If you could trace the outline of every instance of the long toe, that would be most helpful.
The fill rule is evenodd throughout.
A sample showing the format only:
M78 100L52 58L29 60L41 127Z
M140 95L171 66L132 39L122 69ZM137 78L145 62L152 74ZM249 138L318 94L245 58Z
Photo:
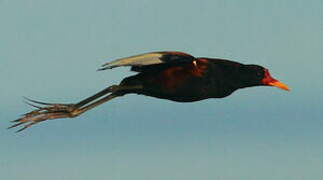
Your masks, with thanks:
M36 109L23 115L22 116L22 117L16 120L10 122L16 123L9 127L8 128L8 129L24 125L22 128L17 131L18 132L22 131L32 126L33 125L46 120L62 118L67 118L74 117L73 112L76 109L73 104L58 104L46 103L25 98L27 100L26 103L35 108L37 108Z

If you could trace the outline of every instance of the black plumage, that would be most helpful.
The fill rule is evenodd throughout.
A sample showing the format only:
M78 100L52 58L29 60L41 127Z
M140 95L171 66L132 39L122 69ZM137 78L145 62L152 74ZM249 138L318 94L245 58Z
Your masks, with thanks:
M45 103L28 99L30 104L36 107L35 110L24 115L20 118L14 121L16 124L8 128L10 128L25 124L23 128L17 131L24 130L32 125L49 119L68 118L73 118L93 108L114 98L133 93L181 102L190 102L197 101L209 98L222 98L228 96L238 89L256 86L275 86L285 90L289 90L286 85L271 77L267 69L258 65L247 65L229 60L222 59L202 58L196 58L186 53L169 51L167 52L155 52L138 55L120 59L104 64L99 70L103 70L123 66L130 66L132 71L139 72L132 76L124 78L119 85L113 85L96 94L77 103L73 104L53 104Z

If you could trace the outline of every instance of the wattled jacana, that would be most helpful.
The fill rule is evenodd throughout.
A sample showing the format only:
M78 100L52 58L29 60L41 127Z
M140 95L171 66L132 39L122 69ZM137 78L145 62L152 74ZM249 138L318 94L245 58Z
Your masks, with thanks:
M23 130L39 122L51 119L66 118L73 118L93 108L114 98L133 93L180 102L190 102L197 101L209 98L222 98L231 94L237 89L256 86L274 86L285 90L289 90L288 86L271 77L269 71L264 67L257 65L248 65L224 59L202 58L196 58L186 53L169 51L171 52L155 52L138 55L120 59L104 64L99 70L103 70L123 66L131 66L132 71L138 72L136 75L124 78L119 85L113 85L92 96L74 104L58 104L46 103L33 100L27 99L28 103L37 109L25 114L19 119L11 121L15 123L10 128L25 124L18 132Z

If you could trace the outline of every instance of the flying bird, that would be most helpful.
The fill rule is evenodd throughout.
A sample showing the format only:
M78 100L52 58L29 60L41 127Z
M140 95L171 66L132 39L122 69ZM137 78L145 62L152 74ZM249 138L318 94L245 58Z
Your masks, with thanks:
M68 118L74 118L87 111L112 99L133 93L180 102L192 102L210 98L223 98L228 96L238 89L256 86L273 86L285 90L289 90L288 86L277 80L272 77L267 69L258 65L243 64L229 60L216 58L195 57L191 55L182 52L168 51L162 52L154 52L118 59L105 64L98 70L103 70L126 66L130 66L132 71L137 72L137 74L123 79L120 84L110 86L103 90L75 104L46 103L26 98L28 104L36 108L34 110L25 114L18 119L13 121L15 124L8 128L16 127L22 125L23 127L16 132L21 131L37 123L51 119Z

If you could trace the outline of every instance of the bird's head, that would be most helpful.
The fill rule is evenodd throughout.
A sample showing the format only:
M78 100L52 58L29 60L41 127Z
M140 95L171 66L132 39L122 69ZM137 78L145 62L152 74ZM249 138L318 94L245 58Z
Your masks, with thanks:
M244 78L249 86L272 86L288 91L290 90L288 86L279 81L275 79L270 75L269 70L261 66L257 65L245 65L243 69L244 73Z

